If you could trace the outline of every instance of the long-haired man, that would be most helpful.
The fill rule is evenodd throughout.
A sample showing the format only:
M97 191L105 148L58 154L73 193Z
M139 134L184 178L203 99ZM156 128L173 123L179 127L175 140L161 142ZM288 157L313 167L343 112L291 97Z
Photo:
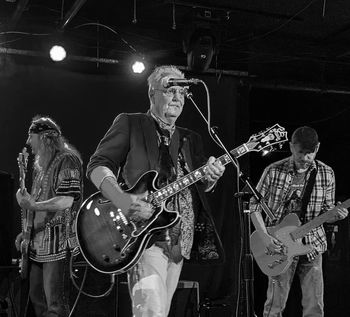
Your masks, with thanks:
M74 230L75 216L83 198L82 173L82 161L78 152L63 136L59 125L49 117L35 116L32 121L29 130L27 144L31 149L34 156L33 177L30 194L26 191L18 190L16 196L18 203L23 210L32 211L33 216L33 223L28 223L29 219L24 217L24 226L32 225L32 232L29 247L29 297L37 317L46 316L69 316L69 289L68 285L69 279L69 256L77 245ZM16 238L15 244L18 250L23 240L23 234L19 233Z

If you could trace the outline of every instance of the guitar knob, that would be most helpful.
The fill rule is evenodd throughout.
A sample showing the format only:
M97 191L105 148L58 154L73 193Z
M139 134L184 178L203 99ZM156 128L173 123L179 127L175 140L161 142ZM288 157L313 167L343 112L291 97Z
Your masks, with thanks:
M123 233L123 228L122 227L118 225L116 228L120 233Z
M105 262L109 262L110 260L109 256L108 256L104 254L103 253L102 258Z
M116 244L113 244L113 248L118 252L122 251L121 250L120 246Z

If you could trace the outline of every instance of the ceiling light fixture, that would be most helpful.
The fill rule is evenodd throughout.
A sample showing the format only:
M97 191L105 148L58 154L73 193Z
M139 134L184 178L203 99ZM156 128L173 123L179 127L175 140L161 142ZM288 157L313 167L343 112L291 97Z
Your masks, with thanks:
M50 57L53 61L58 62L62 61L66 58L67 54L65 49L63 46L59 45L55 45L53 46L52 46L49 53L50 53Z
M134 73L141 73L145 70L145 66L143 62L141 61L135 61L132 65L132 69Z

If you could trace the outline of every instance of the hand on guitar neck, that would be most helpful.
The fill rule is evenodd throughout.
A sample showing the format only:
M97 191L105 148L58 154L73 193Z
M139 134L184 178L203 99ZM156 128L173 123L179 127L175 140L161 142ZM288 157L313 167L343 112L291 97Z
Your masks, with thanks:
M22 190L23 189L19 189L16 194L16 198L18 203L21 207L21 208L29 210L35 210L35 207L36 203L34 199L32 197L27 191L26 189Z
M336 221L344 219L348 216L348 212L347 208L341 207L341 202L338 202L336 208L334 208L334 217L328 221L326 222L331 223L332 223Z

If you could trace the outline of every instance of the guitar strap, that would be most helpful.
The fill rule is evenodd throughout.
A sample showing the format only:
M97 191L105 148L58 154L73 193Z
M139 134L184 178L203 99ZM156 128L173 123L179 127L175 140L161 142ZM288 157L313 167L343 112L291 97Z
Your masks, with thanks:
M307 210L307 206L310 200L311 193L315 183L316 176L318 169L317 162L315 159L316 166L317 167L312 170L305 188L303 196L301 200L301 211L299 216L300 218L300 220L304 225L305 221L305 215Z

